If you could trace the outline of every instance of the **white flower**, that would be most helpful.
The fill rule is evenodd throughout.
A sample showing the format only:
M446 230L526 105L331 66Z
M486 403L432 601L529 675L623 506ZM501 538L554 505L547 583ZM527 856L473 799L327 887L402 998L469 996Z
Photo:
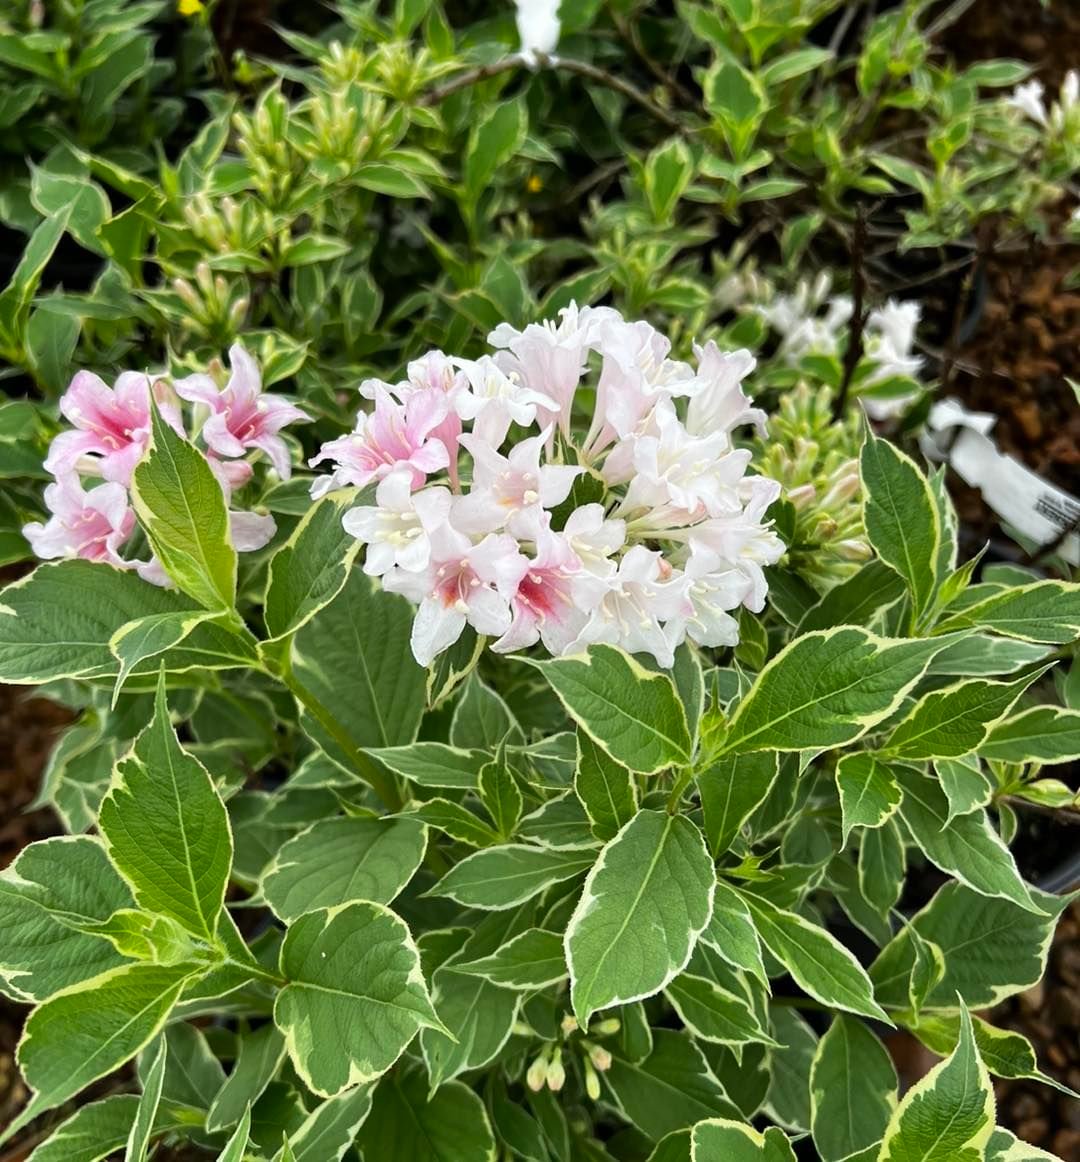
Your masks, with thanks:
M1034 79L1017 86L1006 101L1007 105L1016 108L1033 121L1045 127L1048 123L1048 117L1043 98L1044 86L1040 81Z
M521 56L525 64L533 68L538 64L536 53L547 55L553 53L558 43L560 32L559 11L561 0L516 0L516 24L521 43Z
M473 421L473 434L496 448L502 443L512 422L522 426L530 426L535 422L538 406L555 413L559 406L551 396L523 385L500 369L492 357L485 355L477 360L454 359L454 364L465 374L469 388L457 395L454 402L458 415L465 421Z
M693 554L681 576L683 584L681 609L664 627L674 647L685 637L705 647L735 646L739 640L738 621L729 613L741 605L750 593L751 583L745 572L734 568L714 569L706 554Z
M894 377L915 378L923 366L923 359L912 352L916 330L921 314L920 304L916 301L899 302L889 299L883 307L871 312L867 322L866 355L878 365L866 381L867 387ZM862 402L869 418L879 421L892 418L903 413L919 393L909 392L890 398L865 397Z
M428 566L431 551L430 538L435 529L446 523L453 499L446 488L434 487L413 493L411 472L397 470L381 480L377 488L375 506L358 506L345 514L341 522L346 531L367 545L364 572L377 577L396 566L410 572L419 572Z
M566 521L563 530L574 552L581 562L585 573L599 579L609 579L617 570L611 557L624 546L626 539L626 525L624 520L606 518L603 504L590 503L574 510Z
M704 347L694 345L694 351L699 363L696 378L700 386L691 396L687 410L686 429L694 435L703 435L718 430L731 431L734 427L749 423L754 424L760 432L764 432L765 414L762 410L752 407L740 384L755 368L757 359L746 349L722 353L712 339Z

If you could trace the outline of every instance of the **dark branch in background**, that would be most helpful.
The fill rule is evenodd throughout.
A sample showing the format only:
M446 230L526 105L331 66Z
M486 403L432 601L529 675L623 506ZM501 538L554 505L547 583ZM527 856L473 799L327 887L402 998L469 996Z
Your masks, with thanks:
M684 135L691 131L677 117L659 105L634 85L599 67L576 59L551 56L537 53L536 57L540 66L579 75L618 92L644 109L673 132ZM418 99L421 106L436 105L455 92L513 69L527 67L520 54L514 54L497 62L475 68L459 75L445 84L429 91Z
M946 394L951 387L957 366L957 361L963 337L964 325L971 299L971 294L975 279L985 267L986 258L993 252L996 230L989 222L978 231L977 250L964 275L956 301L949 335L943 353L940 372L941 393Z
M838 420L843 416L850 387L856 370L864 350L864 334L867 317L867 311L865 306L866 290L865 258L868 233L867 225L870 211L860 204L857 208L851 244L852 316L848 341L844 356L842 377L839 390L833 402L833 417Z
M668 73L648 52L641 40L640 33L636 23L628 21L612 7L610 14L617 31L635 53L654 78L669 91L679 104L688 108L701 105L698 98L691 92L673 75Z

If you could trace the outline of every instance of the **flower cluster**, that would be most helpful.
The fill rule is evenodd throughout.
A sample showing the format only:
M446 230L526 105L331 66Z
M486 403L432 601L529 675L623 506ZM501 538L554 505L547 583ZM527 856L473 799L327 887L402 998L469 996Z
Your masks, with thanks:
M541 643L553 655L569 654L601 641L651 655L663 666L673 665L674 651L685 638L704 646L734 645L739 637L735 609L762 610L767 588L763 568L777 560L785 548L764 517L780 490L775 480L746 474L752 454L733 443L733 429L765 421L739 386L755 363L746 351L723 353L712 342L695 349L696 366L671 359L669 341L646 322L627 322L614 309L569 307L554 321L519 330L503 324L488 337L496 352L471 361L434 351L409 365L402 383L364 382L360 391L375 404L350 434L324 445L311 464L332 463L333 473L315 480L314 496L336 487L376 485L373 503L354 508L343 517L346 529L367 545L364 569L418 605L412 636L413 655L425 666L469 627L493 639L496 652L511 652Z
M197 374L177 380L135 372L122 372L112 388L91 371L78 372L60 401L60 411L72 426L53 439L44 467L56 478L44 491L49 521L28 523L22 530L38 558L81 557L135 570L146 579L164 585L168 580L156 559L128 560L120 552L137 527L128 495L132 474L150 444L152 399L164 421L181 436L187 437L181 401L189 402L205 456L227 499L250 480L254 469L248 453L263 452L282 480L291 473L289 451L279 431L287 424L308 419L307 415L281 397L263 393L259 368L244 348L236 344L230 349L231 373L223 388L209 375ZM272 516L229 510L233 543L240 552L262 548L276 531Z
M1057 137L1070 136L1080 129L1080 71L1074 69L1067 72L1061 87L1058 100L1048 111L1044 99L1044 86L1040 81L1034 80L1018 85L1007 99L1007 104L1016 109L1033 122Z

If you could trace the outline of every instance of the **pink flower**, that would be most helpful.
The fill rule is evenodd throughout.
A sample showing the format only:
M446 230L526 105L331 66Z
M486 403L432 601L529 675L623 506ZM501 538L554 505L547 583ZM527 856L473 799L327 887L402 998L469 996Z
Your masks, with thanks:
M396 402L384 388L378 386L375 390L375 408L372 414L360 413L354 433L324 444L317 455L308 462L312 467L326 459L338 465L332 475L318 479L312 486L312 495L317 498L334 488L350 485L363 487L373 480L380 480L395 470L408 470L413 489L421 487L428 475L448 467L449 457L446 446L432 434L448 415L448 403L444 393L433 389L420 389L409 395L404 403Z
M194 375L175 382L175 389L180 398L207 406L211 412L200 431L207 448L220 456L236 458L253 448L263 451L269 458L280 478L284 480L292 475L289 451L279 432L288 424L311 419L307 414L280 396L262 392L261 376L257 364L240 344L234 344L230 349L231 374L225 388L219 391L213 380L207 375Z
M468 624L481 634L499 637L509 629L512 620L508 599L516 590L529 562L518 552L516 541L504 534L488 536L475 545L451 526L444 524L431 533L431 560L425 570L414 573L397 567L383 577L383 587L389 591L400 593L419 605L412 628L411 645L415 659L422 666L428 666L436 656L455 642Z
M45 488L45 502L52 515L47 523L35 522L25 525L22 531L37 556L44 559L76 557L109 563L122 568L130 567L119 555L119 549L135 528L135 515L129 504L126 490L120 483L108 482L85 491L78 477L71 473Z
M458 471L458 449L462 428L462 420L457 411L458 399L468 391L468 380L464 373L456 369L447 355L437 350L432 350L419 359L411 361L407 367L408 384L415 390L435 390L443 393L447 399L448 409L446 417L431 433L432 437L442 442L449 456L448 472L452 486L456 490L459 484Z
M582 467L539 463L550 432L520 441L505 457L478 436L461 436L461 443L473 456L473 478L470 492L458 500L453 514L456 526L466 532L481 533L507 527L512 534L533 539L541 512L562 503L570 493L575 478L583 471Z
M93 472L108 481L126 485L149 442L151 425L150 410L151 379L143 373L123 372L111 390L99 376L87 371L80 371L75 375L60 402L60 411L72 424L75 430L60 433L53 441L44 465L47 471L58 477L79 469L83 457L94 457ZM163 417L179 434L183 434L178 413L165 399L159 402Z
M558 656L576 640L588 617L578 608L573 587L573 577L582 570L582 563L572 549L566 536L550 530L550 518L546 515L536 537L537 552L520 579L516 591L510 601L512 620L510 627L490 648L504 653L526 648L540 639L551 654Z
M538 407L557 412L558 406L551 396L523 385L518 379L503 372L492 357L485 355L475 361L457 358L453 361L466 377L469 387L456 398L455 406L462 420L473 422L473 435L497 447L504 441L512 423L525 427L535 423Z

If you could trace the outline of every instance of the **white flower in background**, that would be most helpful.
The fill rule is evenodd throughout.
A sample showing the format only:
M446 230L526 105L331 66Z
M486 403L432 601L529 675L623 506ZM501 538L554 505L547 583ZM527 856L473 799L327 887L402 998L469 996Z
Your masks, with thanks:
M1031 120L1045 127L1048 123L1047 111L1043 100L1044 86L1039 80L1033 80L1017 85L1010 96L1006 100L1007 105L1019 110Z
M734 645L739 627L731 612L741 605L760 611L767 591L764 569L785 551L765 516L780 487L767 477L746 477L751 453L735 446L734 429L764 419L741 389L755 362L748 352L721 352L714 342L694 348L695 364L673 360L668 339L646 322L630 323L610 308L582 308L570 304L555 323L497 327L489 338L498 351L469 361L435 352L409 365L408 383L366 385L375 402L374 415L358 420L356 435L331 442L315 460L331 459L340 482L380 479L374 503L347 512L343 526L366 544L365 570L418 606L412 633L413 654L425 666L470 626L499 653L541 646L553 656L567 655L601 642L652 655L663 667L673 665L674 652L685 639L706 647ZM596 402L585 436L571 420L579 389ZM901 350L905 318L885 314L881 330ZM460 420L454 439L433 440L446 408ZM448 456L440 466L426 460L432 441Z
M878 366L865 383L868 387L894 377L915 378L923 366L924 360L913 352L916 329L921 317L921 307L917 301L899 302L889 299L883 307L871 312L867 322L865 341L865 356L875 361ZM865 411L871 419L879 421L894 418L903 413L918 396L917 390L889 398L864 397L862 401Z
M1059 136L1064 134L1073 118L1073 113L1080 105L1080 72L1074 69L1067 72L1060 89L1058 99L1048 111L1044 99L1044 86L1039 80L1032 80L1018 85L1006 100L1007 105L1017 109L1033 122Z
M776 295L771 301L757 305L753 308L781 337L779 355L793 366L806 354L834 354L839 350L853 312L853 304L848 296L839 295L830 297L831 278L824 272L812 284L801 279L793 293ZM820 314L822 306L826 309L824 315Z
M516 0L516 21L520 42L520 54L525 64L534 69L538 64L537 54L550 55L556 49L560 34L559 12L561 0Z

